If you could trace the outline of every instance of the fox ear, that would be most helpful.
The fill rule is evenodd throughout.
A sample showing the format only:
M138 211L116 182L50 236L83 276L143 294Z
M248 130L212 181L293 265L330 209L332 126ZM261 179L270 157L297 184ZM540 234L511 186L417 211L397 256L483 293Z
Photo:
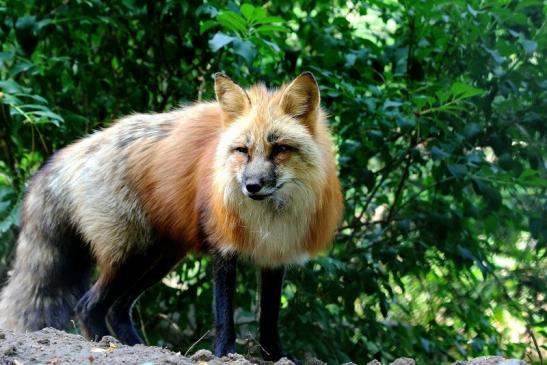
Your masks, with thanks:
M318 85L312 73L310 72L304 72L292 81L283 92L280 104L284 111L289 115L304 122L308 127L312 127L315 122L320 103L320 93Z
M225 123L229 123L238 117L248 112L250 105L250 99L245 91L225 74L219 72L214 75L215 81L214 87L217 101L218 101L225 116Z

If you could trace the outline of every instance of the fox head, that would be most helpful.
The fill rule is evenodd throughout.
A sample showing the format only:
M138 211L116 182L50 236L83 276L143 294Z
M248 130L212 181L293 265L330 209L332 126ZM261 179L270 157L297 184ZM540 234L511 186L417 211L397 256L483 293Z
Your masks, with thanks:
M222 110L224 130L220 137L215 159L215 184L219 192L223 194L225 203L238 206L243 210L250 204L272 205L277 210L294 206L313 205L326 179L325 154L330 153L330 146L325 146L315 137L321 123L325 123L324 113L320 107L320 92L314 77L310 72L305 72L288 84L279 89L269 90L263 85L259 83L246 91L221 72L215 75L215 91L217 100Z

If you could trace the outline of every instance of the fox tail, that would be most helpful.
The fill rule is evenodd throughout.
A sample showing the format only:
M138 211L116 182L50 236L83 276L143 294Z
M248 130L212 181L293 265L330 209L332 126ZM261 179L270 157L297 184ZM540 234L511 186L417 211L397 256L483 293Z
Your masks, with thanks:
M14 263L8 275L8 281L0 294L0 328L21 331L33 331L48 327L63 329L72 316L76 303L89 287L89 276L91 269L91 262L89 250L68 222L67 213L63 214L60 202L43 186L47 185L39 173L34 179L22 209L22 228L17 241Z

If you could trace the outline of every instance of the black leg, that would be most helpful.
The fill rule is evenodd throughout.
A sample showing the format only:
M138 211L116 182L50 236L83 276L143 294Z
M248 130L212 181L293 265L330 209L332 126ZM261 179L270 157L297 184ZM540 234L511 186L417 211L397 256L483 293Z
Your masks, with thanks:
M259 322L260 342L262 349L264 359L275 361L284 356L282 351L278 327L278 323L281 294L285 271L285 267L271 269L262 269L260 281L260 305Z
M213 268L214 274L214 306L216 335L214 348L214 352L217 357L223 356L229 353L235 353L235 342L236 338L233 314L233 296L235 288L236 267L237 257L223 257L217 253L214 258Z
M298 365L301 364L299 360L293 356L283 352L278 328L278 324L281 296L285 272L285 267L271 269L262 269L260 283L260 301L259 326L261 350L265 360L277 361L282 357L286 357Z
M139 295L133 296L126 296L115 301L115 302L111 307L106 316L107 323L110 328L113 335L121 342L130 346L141 343L144 343L133 324L131 313L133 305Z

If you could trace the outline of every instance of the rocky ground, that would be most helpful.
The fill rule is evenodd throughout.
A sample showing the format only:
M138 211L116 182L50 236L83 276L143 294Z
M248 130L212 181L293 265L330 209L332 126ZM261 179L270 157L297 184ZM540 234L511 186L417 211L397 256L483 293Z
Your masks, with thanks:
M82 365L124 364L139 365L216 365L220 364L243 365L249 365L253 364L264 365L273 363L246 357L236 354L220 358L214 357L209 351L200 350L190 357L161 348L141 345L131 346L122 345L112 337L105 337L99 342L89 342L81 336L47 328L40 331L24 334L0 330L0 365L28 365L32 364L55 365L75 364ZM527 365L520 360L506 360L501 357L492 356L479 358L465 362L457 362L452 365ZM390 365L416 365L413 359L400 358ZM318 360L312 359L306 361L305 365L323 365L324 363ZM274 365L289 365L293 363L286 359L282 359ZM377 361L372 361L366 365L382 365Z

